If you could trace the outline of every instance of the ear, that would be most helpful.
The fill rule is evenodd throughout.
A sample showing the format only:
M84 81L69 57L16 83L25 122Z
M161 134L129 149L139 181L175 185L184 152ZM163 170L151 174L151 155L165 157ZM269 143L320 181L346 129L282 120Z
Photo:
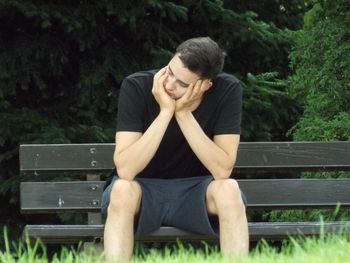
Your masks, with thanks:
M206 80L205 82L205 86L203 86L204 91L205 91L209 90L212 86L213 84L210 80Z

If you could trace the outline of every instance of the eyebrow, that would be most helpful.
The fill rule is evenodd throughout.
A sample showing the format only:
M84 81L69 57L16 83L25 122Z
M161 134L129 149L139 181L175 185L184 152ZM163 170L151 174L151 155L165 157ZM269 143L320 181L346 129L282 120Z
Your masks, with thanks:
M176 77L173 72L169 64L168 66L169 70L178 82L187 87L190 85L182 81L177 78Z

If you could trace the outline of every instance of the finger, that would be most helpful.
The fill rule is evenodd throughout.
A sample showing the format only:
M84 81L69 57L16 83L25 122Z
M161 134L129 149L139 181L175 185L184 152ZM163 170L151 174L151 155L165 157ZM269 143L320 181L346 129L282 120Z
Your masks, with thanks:
M202 80L201 84L200 85L197 93L195 94L199 97L203 95L210 87L212 85L210 81L210 80L205 79L207 80Z
M156 88L157 92L158 92L162 94L166 94L168 97L168 93L167 95L165 91L164 83L168 75L167 73L159 77L159 80L158 78Z
M194 84L192 83L191 82L189 86L188 86L186 91L183 97L185 98L183 99L189 100L192 96L194 88Z
M168 72L166 71L164 71L162 75L158 78L157 83L158 85L163 86L164 84L164 82L168 75Z
M153 82L152 92L157 92L158 88L158 81L161 75L162 76L166 70L167 66L162 68L154 75Z
M160 76L164 75L167 70L167 67L169 66L166 66L162 68L155 74L154 79L156 80L157 79L158 80Z
M208 90L212 85L212 82L208 79L204 81L202 85L201 90L204 92Z
M200 80L196 81L196 82L193 89L192 96L190 97L195 98L199 95L197 94L200 94L201 88L203 81L201 80Z

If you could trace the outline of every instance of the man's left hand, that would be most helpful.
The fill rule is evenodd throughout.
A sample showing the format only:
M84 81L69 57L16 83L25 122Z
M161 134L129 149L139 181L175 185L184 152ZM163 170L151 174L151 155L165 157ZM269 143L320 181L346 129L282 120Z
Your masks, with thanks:
M212 82L208 79L204 80L199 79L195 84L191 83L188 87L186 92L180 99L176 100L176 105L175 114L179 114L191 112L195 110L200 104L202 100L203 94L212 86Z

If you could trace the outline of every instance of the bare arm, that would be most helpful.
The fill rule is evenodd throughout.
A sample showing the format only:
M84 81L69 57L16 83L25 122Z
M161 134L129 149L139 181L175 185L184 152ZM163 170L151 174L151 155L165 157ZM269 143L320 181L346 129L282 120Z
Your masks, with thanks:
M164 90L164 86L163 83L167 76L166 68L163 68L155 75L153 83L152 92L160 107L160 113L144 133L136 132L131 132L121 131L116 133L116 145L114 155L114 162L116 166L119 177L128 180L133 180L135 176L145 168L153 157L157 150L175 110L175 101L168 96Z
M136 175L144 169L153 157L160 144L162 138L171 119L172 115L164 113L160 113L144 134L136 132L116 132L116 146L114 156L114 160L119 177L129 180L133 180Z
M223 179L227 178L231 175L235 162L240 139L240 135L236 134L232 134L216 135L212 141L202 129L193 115L192 112L201 102L203 94L211 87L212 83L208 80L199 80L195 84L191 84L183 97L176 102L175 116L181 130L194 153L206 168L208 169L215 179Z
M176 115L176 118L181 130L183 133L192 150L206 168L208 169L215 179L226 179L231 175L235 162L240 139L240 135L232 134L214 136L214 140L211 140L204 132L190 111L189 113L185 114Z

